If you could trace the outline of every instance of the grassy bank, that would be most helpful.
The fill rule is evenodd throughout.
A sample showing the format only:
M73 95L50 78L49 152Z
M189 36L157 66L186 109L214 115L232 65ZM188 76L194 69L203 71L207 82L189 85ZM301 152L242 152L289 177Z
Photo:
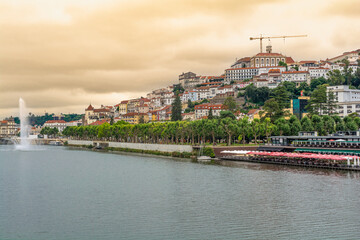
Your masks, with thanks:
M129 148L119 148L111 147L107 147L103 150L112 151L127 152L136 153L147 154L165 156L171 157L186 158L190 158L194 155L193 153L185 152L165 152L154 150L133 149Z
M112 152L110 151L119 152L135 153L144 154L148 154L153 155L170 157L183 158L189 158L187 159L194 158L195 155L196 157L196 153L182 152L165 152L153 150L134 149L128 148L120 148L110 147L106 147L101 150L106 151ZM76 147L91 149L94 149L93 145L79 145L65 144L65 146Z

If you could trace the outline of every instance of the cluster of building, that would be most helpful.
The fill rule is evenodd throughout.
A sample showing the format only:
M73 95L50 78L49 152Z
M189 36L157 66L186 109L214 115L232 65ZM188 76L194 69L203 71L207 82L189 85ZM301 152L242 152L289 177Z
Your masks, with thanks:
M227 96L236 96L240 90L251 84L257 87L262 87L275 88L282 82L294 82L298 86L302 83L310 84L311 79L322 77L328 78L329 71L338 70L342 71L345 65L340 61L346 58L350 62L349 67L353 72L357 70L358 66L357 61L359 58L360 49L352 52L346 52L339 56L329 59L318 61L302 61L296 62L291 57L278 53L273 53L270 45L265 53L259 53L251 57L244 57L234 62L230 68L224 70L224 74L217 76L201 76L191 72L179 74L178 83L168 87L154 90L143 97L135 99L125 100L113 106L102 106L96 109L90 104L85 110L84 125L99 125L105 122L110 122L112 118L114 122L122 120L134 124L144 122L165 121L171 119L172 104L175 100L174 89L182 88L185 91L179 95L182 105L183 113L182 115L184 120L193 120L206 118L211 108L214 116L218 116L223 109L223 103ZM345 113L356 112L356 103L352 104L351 110L339 97L339 114ZM196 105L193 112L184 113L184 111L188 106L188 101L195 102L200 102L206 99L210 102ZM304 98L295 100L295 106L304 105L308 99ZM344 86L343 91L351 91ZM335 91L339 94L340 88Z
M133 124L148 122L166 121L171 119L172 105L176 98L174 89L184 89L179 95L182 105L182 116L184 120L193 120L207 118L211 109L213 116L219 116L224 107L223 103L227 97L233 96L236 101L242 101L236 97L240 90L251 84L257 87L275 88L282 82L294 82L298 86L302 83L310 84L311 79L322 77L328 78L330 71L336 70L343 71L345 66L341 61L346 58L349 62L349 67L353 72L357 71L360 49L350 52L346 52L339 56L321 61L294 61L291 57L272 52L272 47L268 46L265 53L259 53L251 57L244 57L237 60L219 76L201 76L191 72L179 74L178 83L167 87L154 90L143 97L134 99L124 100L113 106L102 106L95 108L91 103L86 109L82 120L70 122L65 122L61 116L54 116L53 120L47 121L43 126L33 127L30 132L35 135L40 133L42 127L58 128L60 133L68 126L93 125L100 125L106 122L124 121ZM343 117L352 113L360 113L360 90L351 89L347 86L332 86L327 89L334 92L336 103L336 113ZM17 135L19 127L11 117L0 122L0 137ZM306 112L305 107L309 99L307 96L292 100L290 112L297 115L301 118ZM199 103L206 99L205 103L195 105L194 111L184 113L189 101ZM259 117L259 109L254 109L249 111L248 115L250 119ZM236 117L241 118L244 114L236 113Z
M82 120L76 121L65 122L64 117L61 113L60 115L57 115L53 116L53 120L49 120L45 122L42 126L37 126L39 125L29 127L29 133L30 137L38 138L37 137L41 131L44 127L55 128L57 128L61 133L66 127L71 126L79 126L83 125L83 121ZM0 138L9 138L17 136L20 134L20 124L16 123L13 117L9 117L11 118L5 118L4 120L0 121Z
M14 118L10 117L11 118L7 118L1 121L0 122L0 138L4 137L8 137L15 136L19 131L19 125L15 123Z
M228 83L234 82L239 83L246 81L252 83L257 87L264 87L275 88L283 81L294 82L298 86L302 83L310 84L311 79L322 77L327 79L329 71L338 70L343 71L345 64L340 61L346 59L350 62L349 67L354 73L358 67L357 61L359 58L360 49L350 52L346 52L339 56L329 59L318 61L302 61L296 62L290 57L288 57L279 53L273 53L271 47L268 47L266 53L259 53L252 57L246 57L238 60L229 68L225 70L225 82Z

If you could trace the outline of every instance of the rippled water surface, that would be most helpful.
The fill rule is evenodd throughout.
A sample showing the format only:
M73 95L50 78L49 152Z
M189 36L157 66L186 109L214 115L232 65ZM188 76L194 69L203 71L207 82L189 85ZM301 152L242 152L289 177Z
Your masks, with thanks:
M103 153L70 149L63 147L46 147L32 151L15 151L12 146L0 146L0 239L157 239L360 239L360 175L356 173L310 170L295 168L265 165L225 162L220 165L208 165L177 161L162 158Z

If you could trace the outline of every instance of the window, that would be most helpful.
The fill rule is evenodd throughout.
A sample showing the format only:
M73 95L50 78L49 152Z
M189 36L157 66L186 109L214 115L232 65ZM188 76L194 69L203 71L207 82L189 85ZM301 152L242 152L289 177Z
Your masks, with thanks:
M261 64L264 64L264 59L261 59Z

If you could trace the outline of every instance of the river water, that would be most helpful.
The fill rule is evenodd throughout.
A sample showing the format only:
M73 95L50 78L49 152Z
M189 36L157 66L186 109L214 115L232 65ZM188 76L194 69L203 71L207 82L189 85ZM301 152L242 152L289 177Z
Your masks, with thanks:
M186 239L360 239L360 173L344 172L337 172L326 170L311 170L289 167L243 163L223 163L219 165L207 165L162 158L96 152L62 147L43 147L34 151L15 151L13 146L0 146L0 239L49 239Z

